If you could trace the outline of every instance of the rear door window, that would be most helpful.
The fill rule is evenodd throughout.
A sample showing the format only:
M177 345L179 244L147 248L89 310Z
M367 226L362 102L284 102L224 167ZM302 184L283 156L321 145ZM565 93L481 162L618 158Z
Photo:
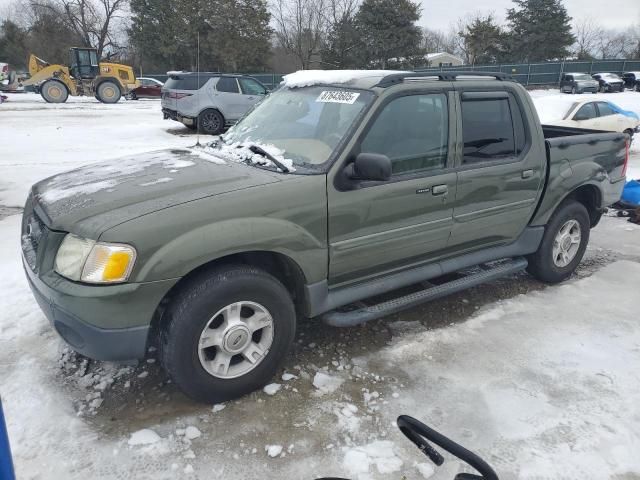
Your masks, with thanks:
M605 102L598 102L597 105L599 113L599 116L602 117L608 116L616 114L615 110L607 103Z
M239 90L236 78L232 77L221 77L216 84L216 90L220 92L235 93L239 93Z
M517 121L513 121L509 97L503 98L493 98L463 99L462 104L463 164L470 164L513 157L517 156L524 148L525 143L524 126L521 114L518 108L515 116Z

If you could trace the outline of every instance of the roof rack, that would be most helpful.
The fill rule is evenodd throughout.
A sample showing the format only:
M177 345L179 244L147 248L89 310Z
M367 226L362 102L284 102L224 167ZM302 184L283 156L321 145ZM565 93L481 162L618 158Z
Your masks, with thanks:
M433 72L416 72L396 73L388 75L382 78L376 86L384 88L392 86L401 83L406 79L429 77L438 78L439 81L456 81L458 76L491 77L501 81L516 81L511 75L499 72L456 71L447 71L445 72L435 71Z

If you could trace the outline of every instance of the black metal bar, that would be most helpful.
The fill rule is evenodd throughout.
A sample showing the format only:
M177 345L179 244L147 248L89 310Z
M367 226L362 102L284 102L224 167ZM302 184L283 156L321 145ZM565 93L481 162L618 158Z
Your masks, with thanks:
M500 72L459 71L444 71L442 72L407 72L390 74L382 78L376 86L384 88L401 83L406 79L430 77L436 78L441 81L456 81L458 76L486 77L490 77L500 81L516 81L511 75Z

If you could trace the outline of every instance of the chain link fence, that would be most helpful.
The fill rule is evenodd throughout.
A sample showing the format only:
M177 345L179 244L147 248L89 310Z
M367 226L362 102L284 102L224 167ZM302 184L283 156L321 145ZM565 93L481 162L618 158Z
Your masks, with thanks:
M607 72L619 74L629 71L640 71L640 60L596 60L592 61L574 61L521 64L466 65L450 67L432 67L416 68L415 71L425 72L456 71L500 72L512 75L517 81L526 86L558 85L562 73L594 73Z
M619 74L629 71L640 71L640 60L596 60L592 61L580 61L550 62L523 64L461 65L463 66L431 67L415 68L416 72L465 71L492 72L497 71L511 75L519 82L526 86L532 86L559 85L561 73L589 73L607 72ZM247 73L252 77L256 78L270 90L276 88L281 81L284 74L274 73ZM164 82L169 77L165 74L147 74L146 77L152 77Z

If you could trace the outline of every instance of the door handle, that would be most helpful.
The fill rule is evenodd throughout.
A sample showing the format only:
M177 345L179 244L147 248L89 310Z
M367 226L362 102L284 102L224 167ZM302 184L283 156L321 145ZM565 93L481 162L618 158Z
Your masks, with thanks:
M522 179L527 179L532 177L534 173L535 172L531 169L527 170L522 171L521 176Z
M432 195L436 196L439 195L443 195L448 193L448 187L445 183L440 185L436 185L432 187Z

